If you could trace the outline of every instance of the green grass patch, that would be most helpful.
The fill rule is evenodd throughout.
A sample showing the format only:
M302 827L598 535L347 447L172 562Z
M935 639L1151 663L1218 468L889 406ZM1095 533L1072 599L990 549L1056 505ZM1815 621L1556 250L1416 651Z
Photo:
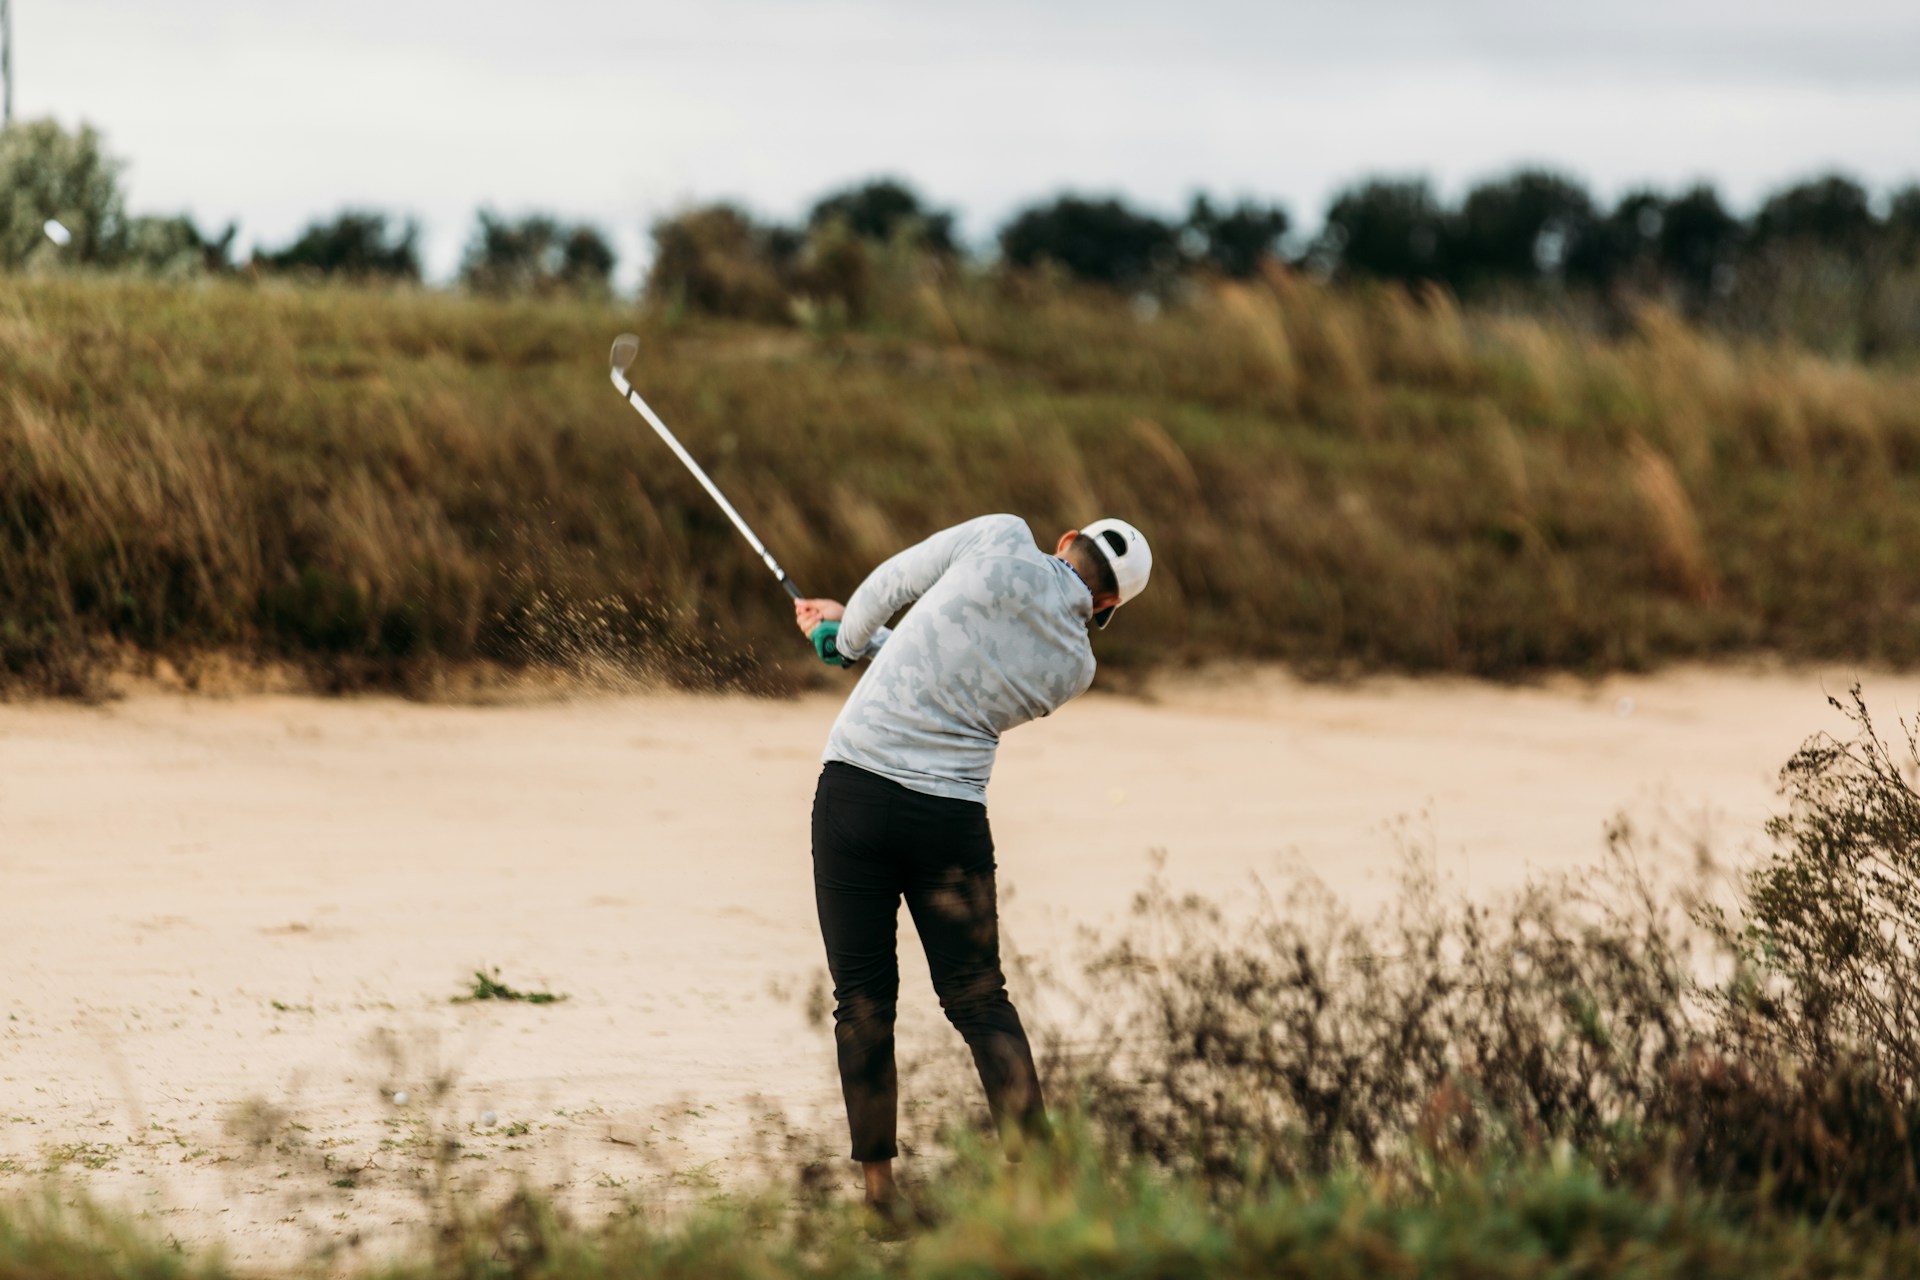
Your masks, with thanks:
M1743 1217L1699 1194L1622 1190L1576 1159L1434 1170L1426 1184L1395 1184L1343 1173L1224 1202L1199 1184L1161 1176L1071 1142L1017 1167L979 1153L964 1157L920 1191L930 1224L899 1244L876 1243L858 1207L838 1198L793 1199L779 1188L719 1198L678 1214L619 1214L600 1226L572 1225L549 1205L524 1192L498 1205L463 1204L410 1252L347 1274L423 1280L460 1277L702 1277L711 1280L825 1280L830 1277L966 1280L990 1276L1134 1278L1276 1276L1528 1280L1686 1275L1694 1280L1756 1280L1771 1276L1876 1278L1910 1275L1920 1263L1915 1237L1863 1224ZM140 1226L84 1205L70 1208L50 1199L0 1205L0 1276L43 1279L105 1275L215 1278L237 1274L214 1254L186 1255Z
M538 1005L564 1002L569 996L545 991L522 991L508 985L501 979L499 969L490 970L480 969L474 971L472 985L467 994L451 998L453 1003L468 1003L482 1001L514 1001Z

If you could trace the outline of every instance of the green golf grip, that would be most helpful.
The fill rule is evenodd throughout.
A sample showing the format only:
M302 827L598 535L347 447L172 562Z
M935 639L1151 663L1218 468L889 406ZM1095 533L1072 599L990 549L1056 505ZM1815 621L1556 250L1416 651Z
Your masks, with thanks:
M818 623L809 636L821 660L829 665L844 667L850 667L853 663L838 651L837 636L841 622L829 620Z

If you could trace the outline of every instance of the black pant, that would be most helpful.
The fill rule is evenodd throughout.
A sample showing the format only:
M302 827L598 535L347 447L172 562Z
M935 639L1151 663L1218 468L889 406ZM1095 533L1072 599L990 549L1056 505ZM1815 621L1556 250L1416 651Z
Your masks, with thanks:
M993 845L983 804L927 795L842 762L829 762L821 774L811 815L816 902L835 990L835 1038L855 1160L887 1160L897 1155L894 1026L899 983L896 950L897 903L904 894L924 947L941 1007L971 1049L996 1125L1016 1124L1030 1134L1044 1130L1044 1108L1028 1039L1007 994L999 962Z

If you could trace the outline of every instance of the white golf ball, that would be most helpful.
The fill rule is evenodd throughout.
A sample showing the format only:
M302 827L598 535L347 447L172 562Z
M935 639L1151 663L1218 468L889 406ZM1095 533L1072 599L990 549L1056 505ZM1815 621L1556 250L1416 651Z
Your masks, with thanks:
M495 1124L497 1120L496 1112L488 1110L483 1112L480 1119L482 1124L487 1126L491 1126Z
M396 1091L392 1096L393 1102L397 1105L405 1105L409 1099L409 1094L405 1091Z
M48 219L43 226L43 230L46 235L55 245L64 247L72 241L72 233L61 223L55 219Z

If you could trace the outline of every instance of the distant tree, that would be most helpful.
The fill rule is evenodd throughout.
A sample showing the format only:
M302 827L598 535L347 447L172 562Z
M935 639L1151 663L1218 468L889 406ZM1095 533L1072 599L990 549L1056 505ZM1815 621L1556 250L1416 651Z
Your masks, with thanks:
M1595 219L1567 249L1563 268L1567 280L1602 290L1625 289L1638 294L1677 294L1692 307L1704 302L1723 273L1730 270L1741 241L1742 223L1726 212L1712 188L1700 185L1673 199L1648 188L1627 193L1606 216Z
M1846 252L1859 252L1873 239L1877 226L1866 190L1855 180L1836 174L1800 183L1778 192L1764 201L1753 221L1754 240L1759 244L1787 242L1816 245Z
M254 261L272 270L361 279L419 280L421 273L418 251L419 226L411 219L395 224L386 213L348 209L329 222L313 222L293 244L280 251L257 255Z
M1697 301L1722 288L1739 253L1745 230L1740 220L1726 210L1713 187L1701 183L1665 204L1658 240L1660 259L1664 272L1681 284Z
M1891 195L1886 225L1888 234L1899 252L1910 262L1920 251L1920 185L1911 185Z
M513 222L481 209L461 264L461 281L475 291L499 294L516 294L564 292L606 294L616 256L604 236L590 224L564 224L550 216L532 215Z
M124 259L127 265L137 270L165 276L183 276L223 272L232 268L231 249L237 233L237 224L230 223L217 238L203 234L191 217L183 214L172 216L136 216L130 220L124 248Z
M1409 179L1372 179L1337 193L1326 214L1325 227L1312 255L1338 274L1408 281L1440 278L1444 273L1443 251L1447 217L1425 179Z
M705 314L778 323L793 318L788 276L802 239L792 232L759 224L743 211L731 205L717 204L696 208L653 224L655 255L646 283L646 295L658 305L676 305Z
M1570 260L1580 253L1584 242L1594 234L1598 220L1590 194L1575 180L1544 170L1522 170L1502 179L1481 184L1470 191L1453 221L1445 246L1449 275L1460 290L1500 283L1562 277Z
M40 258L79 264L113 264L123 255L128 228L123 195L118 181L123 164L106 153L99 132L84 124L71 134L50 118L14 124L0 131L0 268L13 269ZM54 246L43 230L49 220L57 220L72 237L65 246Z
M1893 192L1889 199L1888 226L1909 234L1920 234L1920 184L1914 184Z
M1136 288L1178 265L1176 229L1163 220L1131 210L1116 199L1094 200L1066 194L1049 203L1029 207L1013 218L999 233L1002 256L1012 266L1027 268L1049 261L1081 280L1119 288Z
M893 179L877 179L827 195L814 205L807 219L808 230L817 231L836 221L860 239L887 242L903 234L912 237L925 249L946 257L959 252L953 233L953 214L928 207L912 189Z
M1216 210L1204 194L1195 196L1186 221L1178 234L1192 261L1234 278L1249 278L1258 271L1261 260L1274 254L1279 240L1290 228L1290 217L1283 208L1244 201L1229 211Z
M1868 359L1910 349L1920 328L1920 291L1896 229L1875 215L1868 193L1860 184L1842 175L1832 174L1792 185L1768 197L1753 218L1749 241L1721 319L1731 326L1846 358Z
M1584 237L1566 254L1565 269L1568 279L1600 289L1623 287L1642 292L1654 292L1664 284L1659 248L1666 217L1666 199L1657 192L1642 190L1628 193L1603 217L1597 217Z
M617 262L617 255L604 235L594 226L578 223L568 231L562 249L562 278L572 283L576 289L585 288L595 293L609 290L612 273Z

